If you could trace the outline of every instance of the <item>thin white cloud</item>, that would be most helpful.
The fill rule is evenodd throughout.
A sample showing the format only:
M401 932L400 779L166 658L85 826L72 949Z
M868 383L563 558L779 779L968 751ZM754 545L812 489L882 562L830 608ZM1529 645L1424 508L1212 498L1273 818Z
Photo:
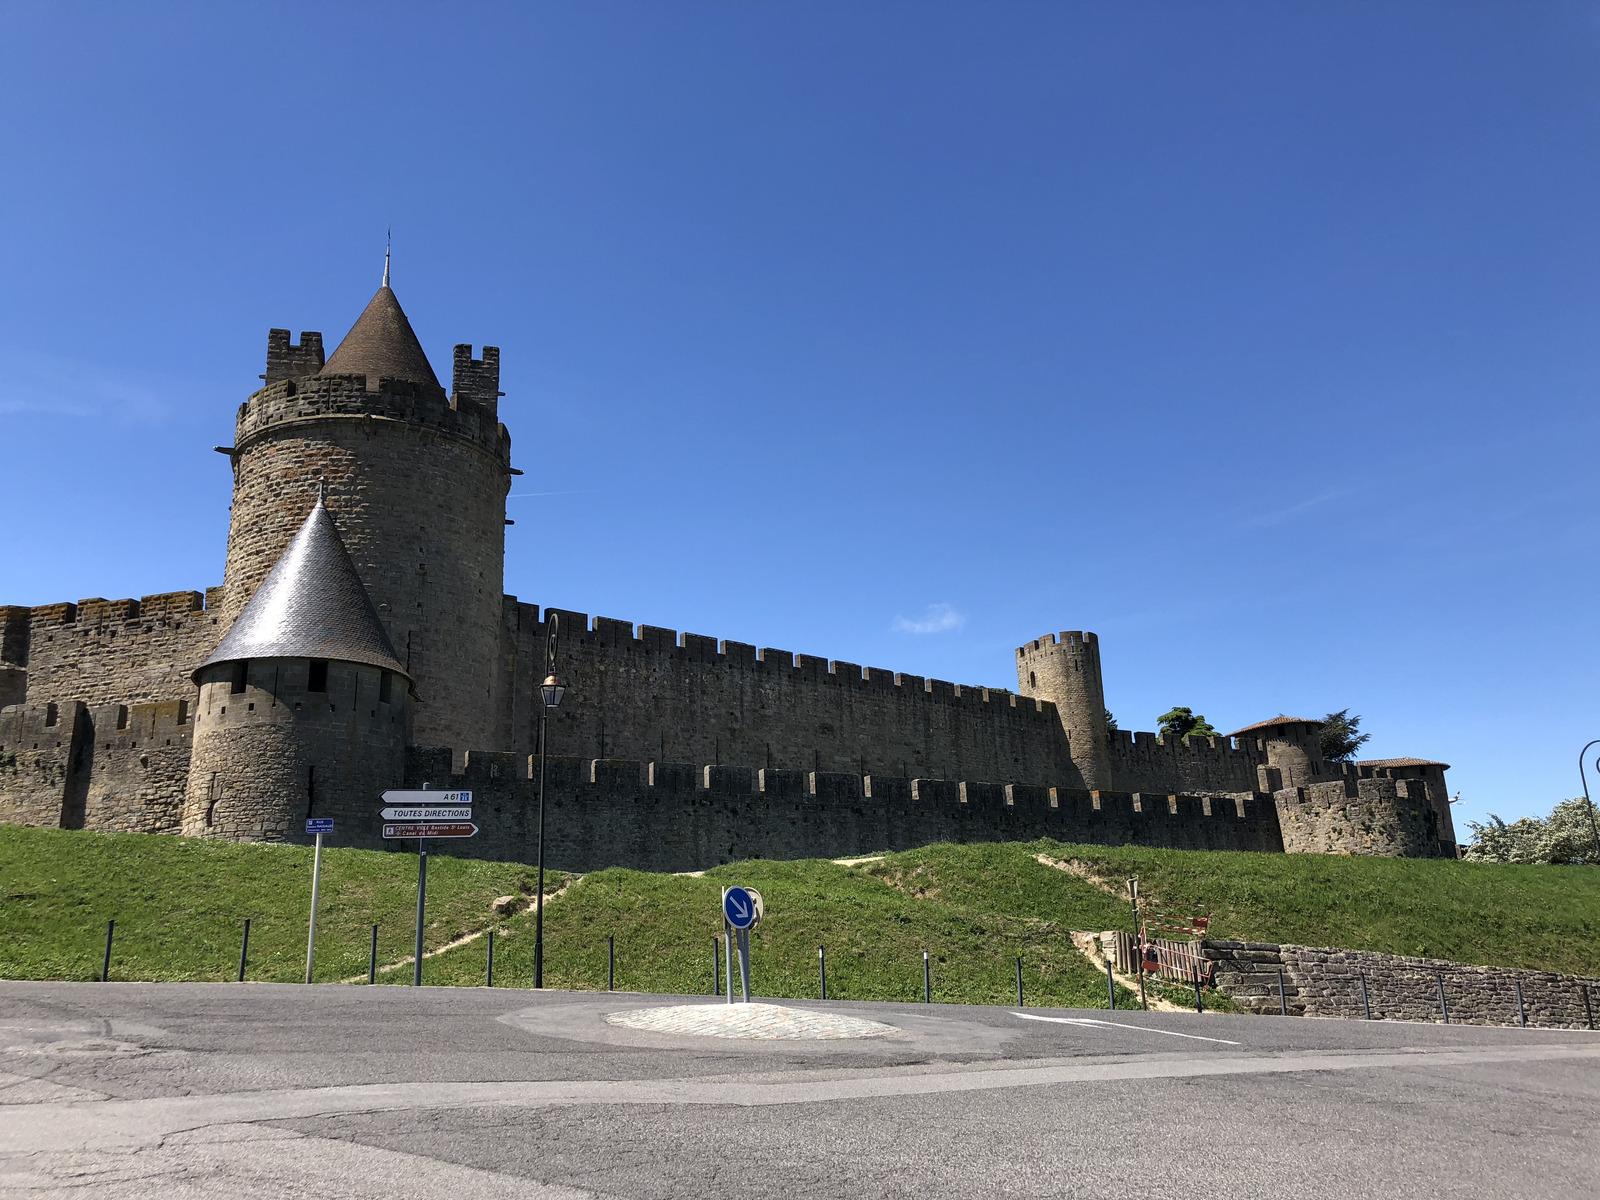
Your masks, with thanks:
M930 604L920 618L908 619L902 616L896 616L892 626L895 631L916 634L931 634L947 632L963 628L967 617L947 603Z
M113 418L143 422L156 421L167 415L172 401L172 385L101 369L89 363L43 356L9 347L0 347L0 415L43 413L72 418Z

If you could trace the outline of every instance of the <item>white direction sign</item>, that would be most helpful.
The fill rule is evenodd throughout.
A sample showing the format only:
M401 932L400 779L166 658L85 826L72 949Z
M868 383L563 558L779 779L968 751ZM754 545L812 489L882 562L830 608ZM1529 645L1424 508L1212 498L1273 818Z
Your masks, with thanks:
M382 793L381 799L385 805L471 805L473 794L469 791L431 791L389 790Z
M470 821L472 817L472 809L467 806L420 806L386 807L381 810L381 818L385 821Z

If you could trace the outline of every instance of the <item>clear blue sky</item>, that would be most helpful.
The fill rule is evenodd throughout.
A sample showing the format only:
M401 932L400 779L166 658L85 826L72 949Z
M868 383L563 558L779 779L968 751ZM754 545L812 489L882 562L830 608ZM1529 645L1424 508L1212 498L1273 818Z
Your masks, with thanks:
M1191 705L1224 731L1272 715L1354 709L1374 736L1368 754L1446 759L1461 820L1542 811L1578 790L1576 751L1599 732L1595 459L1600 450L1600 7L1591 3L583 3L492 6L7 5L0 17L0 468L0 602L34 604L219 584L226 531L233 411L257 384L270 325L342 336L378 284L385 226L394 225L396 290L441 373L455 341L500 345L518 481L505 584L524 600L970 683L1015 686L1013 648L1049 630L1099 632L1110 704L1123 728L1149 729L1168 706Z

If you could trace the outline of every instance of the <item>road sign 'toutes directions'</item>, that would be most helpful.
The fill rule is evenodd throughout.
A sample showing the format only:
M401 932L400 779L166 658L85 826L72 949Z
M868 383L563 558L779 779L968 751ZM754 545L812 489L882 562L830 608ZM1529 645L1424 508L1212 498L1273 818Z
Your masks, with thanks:
M724 895L723 902L724 914L730 926L736 930L747 930L757 923L763 915L763 904L759 893L752 889L735 886L728 888Z
M430 791L389 790L382 793L381 799L385 805L470 805L472 801L472 791Z
M405 807L386 807L381 810L381 818L386 821L433 822L442 821L470 821L472 817L472 808L464 806L407 806Z
M383 824L382 835L385 839L413 839L462 838L474 836L478 831L476 824L469 822L446 822L444 823L425 823Z

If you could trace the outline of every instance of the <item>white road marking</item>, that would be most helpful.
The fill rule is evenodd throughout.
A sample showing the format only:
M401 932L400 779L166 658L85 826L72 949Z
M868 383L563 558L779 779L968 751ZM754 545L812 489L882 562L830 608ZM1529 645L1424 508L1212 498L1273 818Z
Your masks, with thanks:
M1230 1045L1240 1045L1240 1042L1224 1039L1185 1034L1160 1029L1088 1018L1074 1018L1056 1017L1012 1011L1013 1016L1030 1020L1086 1026L1104 1026L1165 1035Z

